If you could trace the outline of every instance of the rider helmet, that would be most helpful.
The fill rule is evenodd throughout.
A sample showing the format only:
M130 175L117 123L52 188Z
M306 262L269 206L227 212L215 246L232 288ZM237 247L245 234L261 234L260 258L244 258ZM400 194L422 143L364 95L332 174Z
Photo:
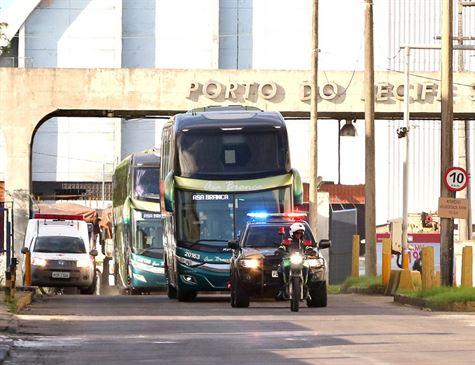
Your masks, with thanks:
M291 224L289 232L291 237L293 238L295 232L297 231L301 231L302 233L302 235L305 231L305 227L303 223L298 222Z

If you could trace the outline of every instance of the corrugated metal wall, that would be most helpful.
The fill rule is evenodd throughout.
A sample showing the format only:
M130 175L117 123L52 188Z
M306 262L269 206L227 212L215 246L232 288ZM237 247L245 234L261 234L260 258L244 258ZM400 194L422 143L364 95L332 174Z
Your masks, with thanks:
M441 0L389 0L388 11L389 32L388 37L388 70L404 71L404 52L400 50L400 46L406 43L415 44L440 44L440 40L435 38L441 35ZM411 153L409 207L409 212L433 211L437 210L437 200L440 193L440 121L414 121L410 137L410 149ZM386 219L396 218L402 216L402 142L396 138L396 129L403 125L402 121L376 123L379 148L382 154L377 157L378 181L377 185L378 223L382 223ZM440 70L440 50L411 50L411 72ZM475 36L475 7L465 7L463 11L463 22L464 36ZM464 51L464 66L467 71L475 71L475 59L473 51ZM454 165L458 164L458 153L457 136L459 126L457 122L454 127ZM458 0L454 0L454 36L457 36ZM458 50L454 54L454 70L458 71ZM475 134L475 122L472 122L471 129L472 141ZM474 161L475 152L472 147L471 156ZM465 41L465 44L475 44L475 41Z
M388 19L389 23L388 62L388 69L393 70L402 71L404 67L404 54L400 50L400 46L406 43L429 44L440 44L440 40L435 38L441 35L441 0L389 0ZM413 50L411 56L411 70L416 71L436 71L440 70L440 50ZM462 12L463 36L475 36L475 7L464 7ZM475 71L475 51L463 51L464 57L464 66L466 70ZM454 38L458 33L458 0L454 0ZM454 62L455 70L457 70L459 50L454 52ZM475 41L466 40L464 44L475 44Z

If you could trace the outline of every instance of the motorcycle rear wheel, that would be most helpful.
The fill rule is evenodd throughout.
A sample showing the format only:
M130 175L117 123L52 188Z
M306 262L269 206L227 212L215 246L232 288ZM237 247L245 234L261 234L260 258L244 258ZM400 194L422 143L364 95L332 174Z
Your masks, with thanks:
M295 277L291 277L292 292L290 301L291 307L290 306L291 311L296 312L300 311L299 310L299 305L301 294L300 278L297 276L293 276Z

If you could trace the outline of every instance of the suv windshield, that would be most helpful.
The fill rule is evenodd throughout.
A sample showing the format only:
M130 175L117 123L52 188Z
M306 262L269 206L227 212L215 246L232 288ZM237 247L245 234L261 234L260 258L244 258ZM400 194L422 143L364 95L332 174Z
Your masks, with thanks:
M35 242L34 248L33 252L52 253L86 253L86 249L84 243L82 239L78 237L56 236L38 236Z
M247 220L247 213L254 211L280 212L289 211L291 203L291 193L290 186L271 190L249 193L208 193L177 190L177 235L178 243L182 245L192 245L197 243L214 246L227 246L227 241L236 238L245 227Z
M248 229L244 238L244 246L247 247L259 248L270 247L277 247L282 243L282 238L278 231L280 227L285 227L286 234L285 234L284 238L290 238L288 233L290 224L286 222L285 224L254 224L250 225ZM304 235L304 240L312 240L312 237L307 228Z
M153 200L159 200L159 168L135 168L134 186L135 194L136 198L140 199Z

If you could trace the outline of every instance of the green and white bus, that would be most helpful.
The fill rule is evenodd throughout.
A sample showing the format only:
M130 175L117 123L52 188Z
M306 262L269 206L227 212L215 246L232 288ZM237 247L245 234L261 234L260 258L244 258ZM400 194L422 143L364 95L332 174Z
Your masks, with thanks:
M256 212L281 213L292 211L294 204L301 204L303 191L300 175L291 168L287 132L282 114L275 112L265 112L240 106L210 107L176 115L169 120L163 128L161 152L162 160L160 186L164 224L165 269L167 277L167 291L169 298L178 298L181 302L194 299L198 291L221 291L229 289L229 264L231 253L228 247L228 240L237 239L247 220L247 213Z
M158 290L165 288L166 281L164 271L163 248L163 220L160 211L159 177L160 171L160 158L155 148L132 154L126 158L116 167L113 178L113 212L114 270L116 285L132 294L136 294Z

